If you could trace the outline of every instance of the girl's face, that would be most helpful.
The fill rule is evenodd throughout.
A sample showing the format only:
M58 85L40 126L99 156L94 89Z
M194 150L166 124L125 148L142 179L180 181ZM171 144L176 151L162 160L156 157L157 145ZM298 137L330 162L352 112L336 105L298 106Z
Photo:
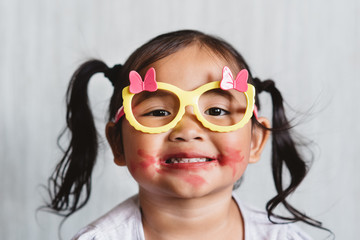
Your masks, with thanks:
M152 194L172 196L172 197L189 198L199 197L226 189L232 189L233 184L242 176L249 162L253 162L257 160L261 151L264 139L252 136L251 120L242 128L232 132L222 133L210 131L199 122L193 112L193 108L187 105L185 114L180 122L172 129L165 133L149 134L135 130L124 117L122 122L123 149L120 142L114 142L108 137L113 150L116 162L120 165L126 165L134 178L140 186L140 191ZM157 81L169 83L185 90L193 90L206 83L221 80L222 74L222 68L226 65L230 67L235 76L240 69L231 68L232 64L218 57L206 48L192 45L156 62L150 66L155 68Z

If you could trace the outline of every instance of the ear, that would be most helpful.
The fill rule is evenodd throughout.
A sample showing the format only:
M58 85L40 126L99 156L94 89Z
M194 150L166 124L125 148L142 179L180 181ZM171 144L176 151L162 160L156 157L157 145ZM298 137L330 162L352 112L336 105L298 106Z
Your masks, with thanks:
M116 132L115 123L111 122L108 122L106 126L106 136L109 144L112 150L112 152L114 156L114 161L117 165L121 166L125 166L127 164L126 163L123 150L122 140L120 134L116 134Z
M252 135L251 144L250 158L249 163L256 163L260 158L262 152L269 137L270 133L269 131L260 127L256 126L254 126ZM270 128L270 123L268 119L263 117L258 117L258 122L262 125L267 128Z

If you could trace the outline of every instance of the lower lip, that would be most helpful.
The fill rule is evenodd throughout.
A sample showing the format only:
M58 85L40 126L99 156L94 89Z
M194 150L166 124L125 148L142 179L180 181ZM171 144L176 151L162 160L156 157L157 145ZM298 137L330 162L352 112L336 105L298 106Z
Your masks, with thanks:
M172 169L186 169L184 170L191 169L203 169L208 167L213 166L217 164L217 161L215 160L211 160L213 161L201 162L183 163L161 163L161 166L165 168Z

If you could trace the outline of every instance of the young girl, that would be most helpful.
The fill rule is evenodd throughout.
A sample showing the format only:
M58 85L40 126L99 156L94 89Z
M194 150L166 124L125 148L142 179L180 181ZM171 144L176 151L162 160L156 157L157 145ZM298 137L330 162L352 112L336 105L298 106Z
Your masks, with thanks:
M103 61L93 60L84 63L73 75L67 94L67 125L72 135L70 144L49 181L50 202L47 207L67 217L85 205L90 197L91 185L91 176L97 153L98 143L93 117L88 103L87 90L88 82L95 73L103 72L115 87L109 109L110 116L106 129L106 135L114 156L115 163L120 166L126 166L139 185L139 193L119 205L109 212L80 231L73 239L216 239L258 240L269 239L311 239L291 222L301 221L320 228L321 224L294 208L286 199L298 186L307 173L307 166L297 150L296 145L289 131L291 127L285 115L282 96L271 80L262 81L253 77L245 60L232 46L220 39L195 31L186 30L173 32L158 36L136 50L123 65L117 65L110 69ZM265 213L244 205L233 191L234 187L243 174L248 164L257 162L268 138L272 132L272 169L277 195L267 203ZM261 109L258 95L264 91L271 94L273 105L272 127L266 118L258 116L257 111ZM280 203L290 212L286 217L277 215L273 212ZM290 184L284 184L282 176L284 166L290 172Z

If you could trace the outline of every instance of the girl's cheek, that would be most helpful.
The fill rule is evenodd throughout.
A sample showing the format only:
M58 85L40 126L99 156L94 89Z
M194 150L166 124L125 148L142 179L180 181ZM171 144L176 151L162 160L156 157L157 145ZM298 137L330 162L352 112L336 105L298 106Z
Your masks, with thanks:
M234 149L230 148L226 148L226 149L223 154L219 157L219 164L222 166L227 166L231 168L232 170L232 176L233 178L238 177L240 177L236 175L241 171L241 175L245 169L246 165L247 167L246 161L244 161L245 158L243 154L242 155L242 150Z

